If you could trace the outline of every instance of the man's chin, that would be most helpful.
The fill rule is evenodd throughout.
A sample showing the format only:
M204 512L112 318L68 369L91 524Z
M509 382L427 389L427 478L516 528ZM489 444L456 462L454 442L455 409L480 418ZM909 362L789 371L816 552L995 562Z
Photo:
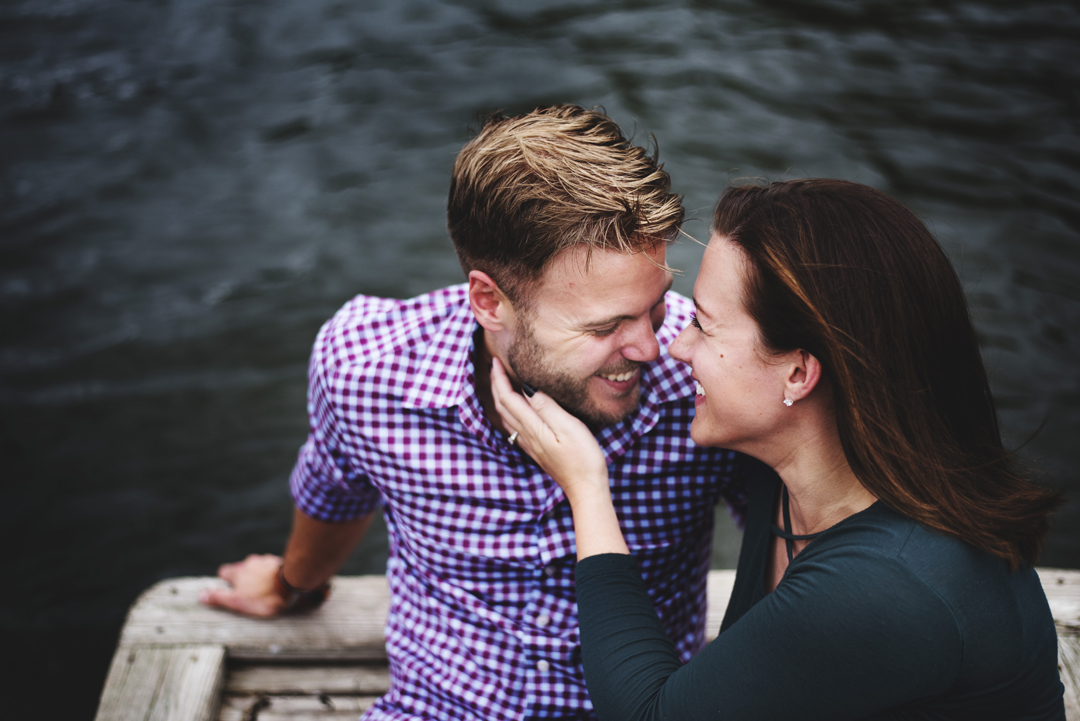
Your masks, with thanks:
M611 399L603 399L607 402L598 402L593 398L589 398L586 405L581 405L570 412L591 427L598 428L615 425L627 419L638 408L640 396L638 389L634 389L629 397L625 397L615 402Z

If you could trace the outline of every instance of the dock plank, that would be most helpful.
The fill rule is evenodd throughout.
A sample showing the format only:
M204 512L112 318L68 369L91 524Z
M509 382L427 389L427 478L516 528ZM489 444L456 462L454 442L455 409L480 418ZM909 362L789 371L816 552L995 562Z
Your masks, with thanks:
M249 659L385 659L383 630L389 609L389 597L386 579L382 576L336 578L331 598L320 608L310 613L271 619L253 619L200 605L196 600L201 589L224 583L214 578L178 578L158 583L142 594L130 611L120 639L120 646L176 644L212 644L226 646L230 658Z
M285 695L277 696L263 695L255 696L226 694L216 721L300 721L307 719L322 721L335 721L347 719L354 721L376 701L379 696L315 695Z
M1080 634L1080 570L1044 568L1036 568L1059 632L1069 635Z
M221 646L183 646L132 647L116 653L96 717L97 721L211 721L218 705L224 677L225 649Z
M385 664L351 665L308 665L280 664L269 665L245 664L235 668L230 668L227 676L226 689L228 693L297 695L302 694L342 694L381 695L389 689L389 669Z
M164 581L147 590L131 608L104 692L96 721L342 721L353 721L389 688L383 634L389 603L387 581L381 576L336 578L331 600L313 613L261 621L198 605L198 591L221 582L210 578L181 578ZM1080 721L1080 570L1037 568L1058 630L1060 671L1066 694L1066 720ZM706 633L710 640L716 637L734 584L734 571L724 570L709 572L709 602Z
M707 581L707 592L708 608L705 633L708 641L715 639L719 634L720 627L733 589L735 576L735 570L714 570L709 573Z
M1058 653L1060 674L1065 690L1066 721L1080 721L1080 635L1059 635Z

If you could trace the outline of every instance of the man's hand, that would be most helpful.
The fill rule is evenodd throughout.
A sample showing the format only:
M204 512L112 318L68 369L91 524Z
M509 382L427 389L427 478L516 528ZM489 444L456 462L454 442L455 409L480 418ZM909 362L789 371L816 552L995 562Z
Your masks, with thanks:
M327 523L315 520L294 509L292 530L285 553L284 577L297 588L316 589L329 580L341 566L372 523L375 513L358 519L336 523ZM222 565L219 569L218 576L228 582L231 587L206 589L200 594L199 601L205 605L223 608L256 617L272 617L286 611L286 600L275 589L275 578L283 561L281 557L271 554L250 555L242 562Z
M275 590L274 580L282 561L281 557L271 554L252 555L241 562L222 565L218 571L218 576L230 584L230 588L209 588L200 592L199 601L205 605L222 608L257 617L269 617L277 615L284 610L285 601Z

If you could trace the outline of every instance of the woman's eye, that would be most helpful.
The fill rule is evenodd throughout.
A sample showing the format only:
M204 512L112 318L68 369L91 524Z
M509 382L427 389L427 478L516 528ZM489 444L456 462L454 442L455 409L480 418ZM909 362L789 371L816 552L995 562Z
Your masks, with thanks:
M692 313L690 323L692 326L700 330L701 330L701 326L696 316L696 313Z

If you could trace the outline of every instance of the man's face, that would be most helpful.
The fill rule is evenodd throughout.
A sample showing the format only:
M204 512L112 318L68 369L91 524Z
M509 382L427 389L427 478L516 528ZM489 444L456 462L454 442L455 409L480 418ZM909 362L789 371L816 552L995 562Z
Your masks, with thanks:
M586 248L581 246L565 250L551 264L533 292L531 307L519 317L513 340L507 352L509 364L519 379L554 398L561 406L593 427L617 423L635 410L640 399L641 365L659 357L659 346L655 334L663 322L666 311L664 296L672 284L671 274L662 268L667 250L662 243L653 252L630 255L614 251L594 251L586 269Z

